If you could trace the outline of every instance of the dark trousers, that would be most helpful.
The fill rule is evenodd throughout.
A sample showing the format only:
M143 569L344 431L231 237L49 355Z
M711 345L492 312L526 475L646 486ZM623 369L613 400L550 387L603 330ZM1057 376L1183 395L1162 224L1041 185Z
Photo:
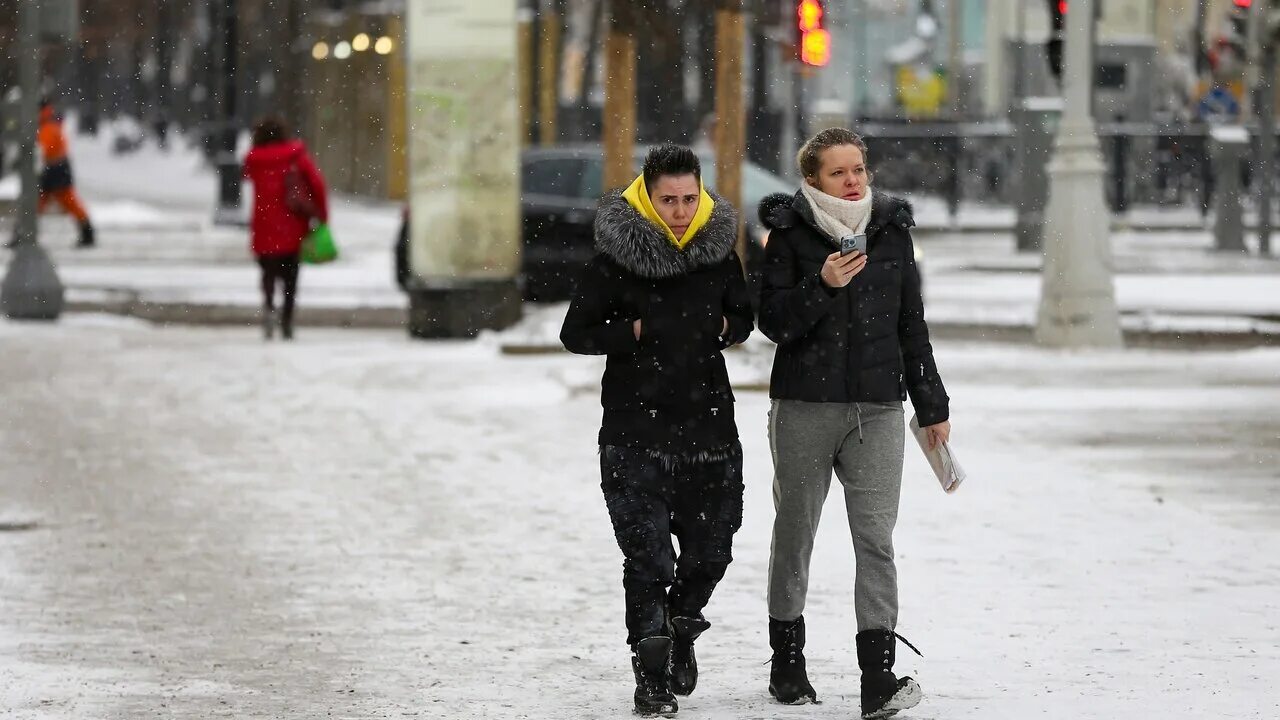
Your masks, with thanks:
M280 256L258 256L258 263L261 269L261 285L264 307L268 310L275 310L275 289L278 283L283 286L283 300L281 322L284 327L291 327L293 318L299 270L299 255L286 255Z
M732 559L732 537L741 525L743 505L742 450L737 443L712 459L702 460L656 456L646 449L606 445L601 447L602 488L618 544L624 556L623 577L629 645L647 637L666 635L666 615L699 617ZM673 534L680 544L678 557L672 543Z

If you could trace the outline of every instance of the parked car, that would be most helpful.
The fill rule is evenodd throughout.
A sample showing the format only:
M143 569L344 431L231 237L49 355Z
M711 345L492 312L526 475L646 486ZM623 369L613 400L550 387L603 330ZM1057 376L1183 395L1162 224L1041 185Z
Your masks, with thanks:
M603 152L599 143L526 149L521 158L522 259L523 291L526 299L536 301L561 301L570 297L579 272L594 255L593 226L598 200L603 191ZM743 197L741 211L747 229L746 269L754 297L758 287L768 233L757 218L756 207L762 198L773 192L794 193L795 186L752 162L743 165ZM402 289L408 281L408 213L406 209L397 244L396 275ZM703 182L710 190L715 188L715 161L709 154L700 154L703 168ZM637 173L647 148L639 148L634 158Z

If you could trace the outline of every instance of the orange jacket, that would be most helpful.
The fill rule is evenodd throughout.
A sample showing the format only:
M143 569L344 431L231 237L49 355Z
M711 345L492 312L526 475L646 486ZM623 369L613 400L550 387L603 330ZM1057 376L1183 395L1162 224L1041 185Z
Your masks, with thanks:
M40 117L40 123L37 135L37 140L42 152L44 164L47 166L67 158L68 153L67 142L63 132L61 123L56 117L52 108L46 107L41 110Z

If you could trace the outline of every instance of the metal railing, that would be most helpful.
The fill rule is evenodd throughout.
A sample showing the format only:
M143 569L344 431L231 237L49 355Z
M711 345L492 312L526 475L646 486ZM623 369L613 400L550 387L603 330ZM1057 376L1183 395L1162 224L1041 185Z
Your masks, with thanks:
M943 198L954 217L962 201L1016 204L1016 130L1009 121L981 123L860 123L856 126L867 139L875 185L889 191L931 195ZM1208 126L1201 124L1172 126L1132 123L1108 123L1097 126L1102 155L1107 167L1106 197L1113 212L1124 212L1136 206L1198 206L1203 217L1211 206L1214 181ZM1246 168L1244 182L1250 192L1253 186ZM1255 152L1258 144L1257 132L1251 132Z

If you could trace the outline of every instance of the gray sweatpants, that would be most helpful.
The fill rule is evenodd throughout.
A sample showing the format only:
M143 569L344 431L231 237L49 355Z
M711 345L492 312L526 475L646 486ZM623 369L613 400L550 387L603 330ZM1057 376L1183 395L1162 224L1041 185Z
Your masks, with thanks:
M769 570L768 605L770 617L788 622L801 616L806 603L810 559L824 501L829 493L833 469L842 484L856 559L855 606L858 630L895 629L897 620L897 580L892 538L899 505L905 436L903 403L814 403L774 399L770 412L769 435L775 470L774 499L776 513Z

